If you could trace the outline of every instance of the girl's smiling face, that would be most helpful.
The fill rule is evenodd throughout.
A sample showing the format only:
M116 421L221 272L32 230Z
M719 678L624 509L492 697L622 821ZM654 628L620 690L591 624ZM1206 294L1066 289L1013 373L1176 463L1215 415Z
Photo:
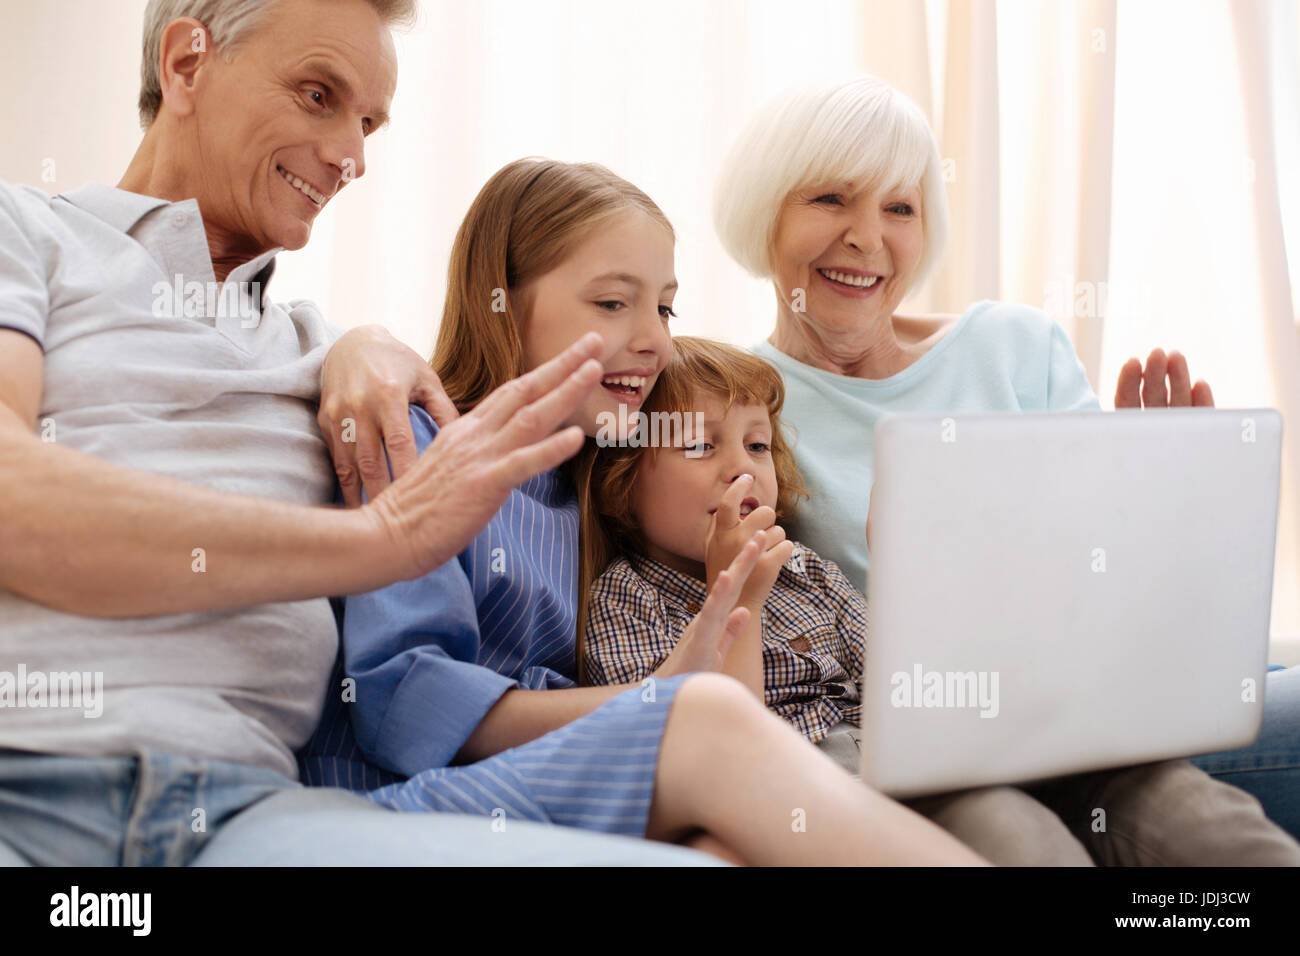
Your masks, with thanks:
M766 405L735 403L728 412L722 397L696 392L692 397L692 411L683 415L688 430L683 447L643 451L632 491L632 509L645 540L647 556L687 574L705 578L705 547L712 518L726 489L742 474L753 475L754 483L740 510L742 517L760 506L777 507L779 486L772 451L772 425ZM693 435L694 412L701 413L702 431Z
M511 292L519 325L525 371L530 370L555 356L589 331L598 332L606 344L601 359L605 374L600 385L564 424L581 426L589 437L596 435L603 420L635 423L635 417L672 353L668 323L676 290L673 239L663 226L638 209L630 209L609 220L578 245L558 266Z

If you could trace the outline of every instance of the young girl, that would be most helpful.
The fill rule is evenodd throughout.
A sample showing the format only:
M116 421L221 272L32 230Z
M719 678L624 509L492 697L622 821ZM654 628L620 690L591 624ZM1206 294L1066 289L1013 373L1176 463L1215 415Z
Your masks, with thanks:
M804 491L779 418L785 391L780 373L761 358L722 343L679 335L673 339L674 355L647 404L645 421L681 419L683 430L682 446L641 451L628 445L603 449L592 478L603 534L590 536L584 546L595 553L593 564L607 566L592 588L585 631L583 673L592 684L635 683L654 671L671 654L681 633L706 599L709 587L749 535L763 529L780 547L771 546L746 585L739 603L751 612L745 629L722 666L811 741L824 743L848 771L858 774L858 749L851 736L860 722L860 691L867 626L867 604L834 563L785 538L777 521L788 520Z
M397 810L480 813L502 823L517 818L680 842L747 863L981 863L977 855L918 815L847 777L729 677L687 672L717 669L750 613L735 604L757 564L761 574L782 559L780 536L744 530L731 537L712 592L648 682L577 688L574 681L579 597L591 583L579 574L581 494L593 447L568 467L543 472L515 489L497 515L459 557L420 579L345 599L338 697L331 695L320 728L302 758L307 782L350 786ZM566 356L595 357L552 394L554 407L572 398L564 424L597 435L599 421L643 406L669 355L668 322L675 288L672 229L660 210L643 193L603 168L524 159L493 175L471 207L453 245L448 295L432 364L459 411L487 414ZM414 435L421 453L441 440L463 440L457 420L440 430L422 409L411 408ZM818 826L792 827L797 813ZM451 488L449 494L474 496L476 488ZM586 383L579 405L573 383Z

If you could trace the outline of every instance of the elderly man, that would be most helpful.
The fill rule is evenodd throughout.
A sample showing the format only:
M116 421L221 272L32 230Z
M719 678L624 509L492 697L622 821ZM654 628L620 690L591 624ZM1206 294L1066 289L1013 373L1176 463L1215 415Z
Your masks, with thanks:
M517 822L499 834L483 818L395 814L349 793L298 786L294 755L317 723L339 637L326 595L365 591L423 574L459 553L519 482L573 454L581 437L554 429L596 383L595 343L586 340L443 429L436 451L407 463L389 491L361 509L328 509L336 479L315 418L322 362L336 336L310 302L279 306L263 295L279 249L303 247L318 213L350 179L364 175L365 138L384 124L397 77L391 26L410 18L415 0L151 0L146 16L141 113L147 132L117 189L93 184L59 197L0 183L0 843L0 862L46 864L565 862L690 862L689 851ZM377 360L408 371L418 365L402 346L376 338ZM414 399L427 399L430 382L408 380ZM478 489L475 497L451 500L450 487Z

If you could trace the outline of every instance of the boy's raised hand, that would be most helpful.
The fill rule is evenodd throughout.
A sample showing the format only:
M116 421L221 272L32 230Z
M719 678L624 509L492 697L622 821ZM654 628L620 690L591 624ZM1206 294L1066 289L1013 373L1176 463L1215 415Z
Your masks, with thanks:
M784 530L777 523L774 509L763 505L742 518L739 508L755 480L748 474L739 476L724 493L712 519L705 551L706 580L711 592L717 574L729 564L756 532L764 531L764 550L743 589L738 603L755 613L759 613L783 566L792 555L794 546L786 537Z
M744 630L753 612L738 603L745 585L753 572L764 549L764 534L760 531L745 543L726 569L717 575L698 614L687 627L671 653L654 672L655 677L665 678L694 671L720 671L731 647Z

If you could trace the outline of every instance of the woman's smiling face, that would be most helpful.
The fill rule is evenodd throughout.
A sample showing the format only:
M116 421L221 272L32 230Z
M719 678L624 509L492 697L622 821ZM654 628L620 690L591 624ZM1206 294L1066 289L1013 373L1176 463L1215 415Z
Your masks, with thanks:
M806 313L811 321L828 331L849 331L893 315L911 285L924 250L920 188L884 190L855 189L852 183L796 191L787 198L779 216L771 251L774 282L791 311Z
M589 331L598 332L606 344L601 359L606 377L564 425L580 425L589 436L595 436L606 414L615 422L633 421L672 352L668 323L675 291L673 236L661 224L639 210L629 209L600 226L556 267L512 292L526 370L530 370L555 356ZM619 405L627 408L620 416Z

